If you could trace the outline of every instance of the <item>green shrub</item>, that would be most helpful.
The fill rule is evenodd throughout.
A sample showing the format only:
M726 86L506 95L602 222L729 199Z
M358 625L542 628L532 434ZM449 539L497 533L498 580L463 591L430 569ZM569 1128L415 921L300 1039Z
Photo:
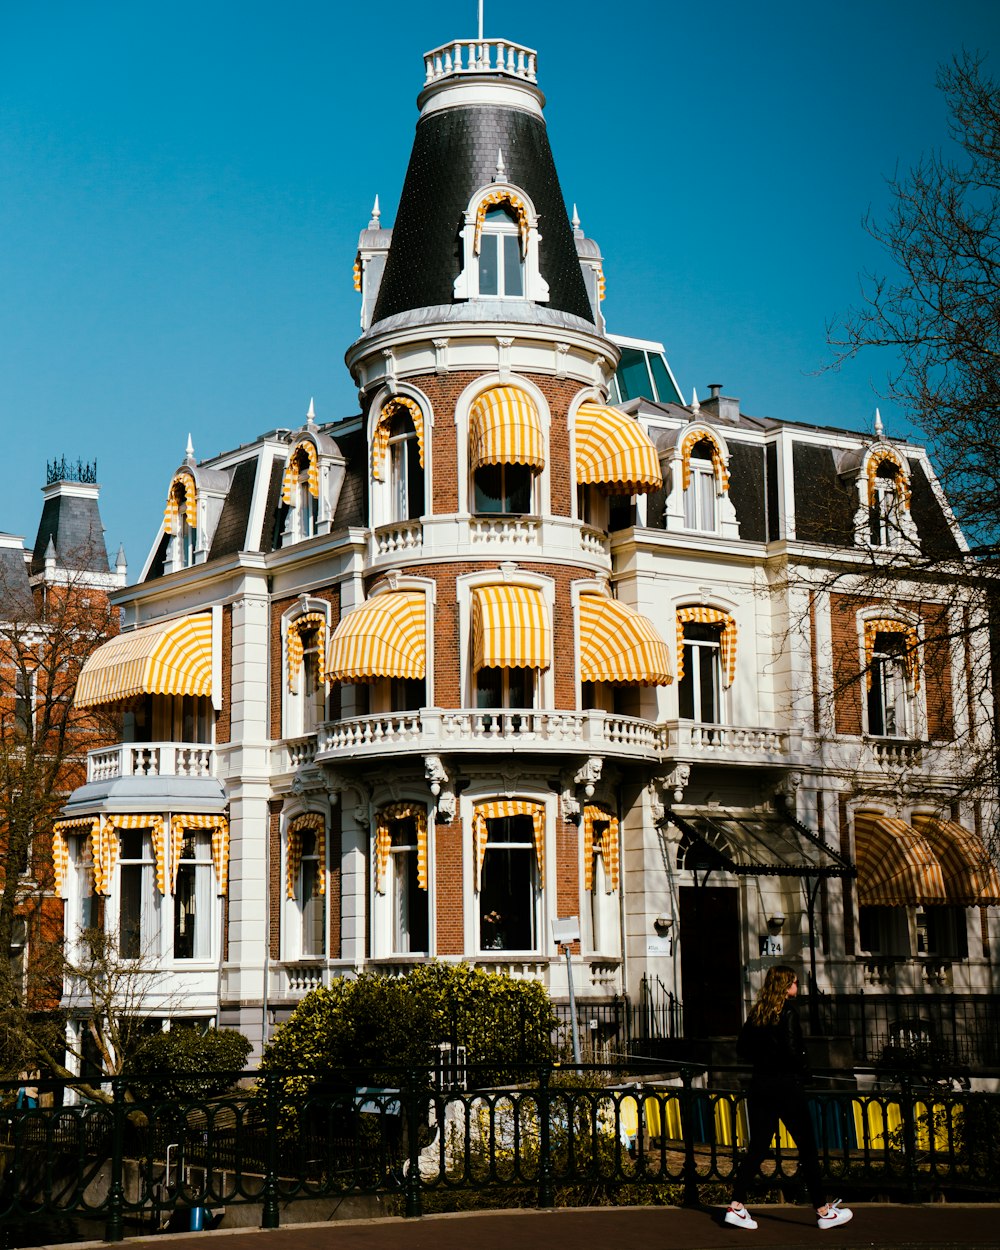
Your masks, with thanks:
M341 979L306 996L266 1049L261 1068L285 1073L299 1072L346 1079L361 1084L398 1085L401 1068L429 1069L438 1044L449 1041L463 1046L477 1082L515 1079L521 1066L552 1062L552 1037L559 1024L544 986L461 964L430 963L419 965L401 979L367 972L352 980Z
M149 1035L138 1044L127 1061L124 1070L132 1096L139 1101L202 1098L217 1096L232 1087L242 1071L253 1046L243 1034L231 1029L210 1029L204 1032L194 1027L175 1027L168 1031Z

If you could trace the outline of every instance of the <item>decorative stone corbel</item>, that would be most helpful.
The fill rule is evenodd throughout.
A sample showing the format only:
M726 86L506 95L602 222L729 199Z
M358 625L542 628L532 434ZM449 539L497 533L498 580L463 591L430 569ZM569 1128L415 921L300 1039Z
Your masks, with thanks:
M802 783L802 774L797 771L790 771L772 788L772 796L776 799L783 799L789 807L794 807L796 794Z
M354 777L348 777L337 769L325 764L323 770L332 803L334 794L339 795L343 808L347 810L347 793L352 794L356 800L352 814L355 821L359 826L368 827L372 819L372 788L370 784Z
M560 794L561 814L564 820L576 822L581 818L583 804L594 797L595 790L602 776L604 762L603 757L590 756L578 770L566 770L560 774Z
M299 768L292 779L291 788L292 793L298 796L302 796L328 790L328 787L321 768L314 765L306 765Z
M439 823L450 823L454 818L456 810L456 796L448 772L439 756L429 755L424 757L425 777L436 803L436 817Z
M661 806L669 806L670 802L679 803L683 801L684 791L690 779L691 769L690 765L685 763L678 763L671 772L655 777L650 784L651 795L659 791L656 797L656 801L662 800ZM658 819L663 819L661 814ZM668 791L673 792L668 795Z

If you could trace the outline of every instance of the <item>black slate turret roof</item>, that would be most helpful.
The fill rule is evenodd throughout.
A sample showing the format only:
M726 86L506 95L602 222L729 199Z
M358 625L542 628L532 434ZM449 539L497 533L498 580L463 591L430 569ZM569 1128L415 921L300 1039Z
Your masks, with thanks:
M374 323L407 310L454 303L454 283L461 270L460 237L465 211L474 192L491 181L496 170L498 153L502 151L507 181L525 191L539 216L540 270L550 289L547 307L578 316L593 325L593 316L581 272L574 237L556 172L544 121L520 109L495 105L467 105L428 114L418 121L413 148L392 232L392 241L374 315Z
M90 497L58 492L45 499L32 554L31 574L44 570L46 555L51 540L55 551L57 566L90 573L108 573L110 567L104 541L104 532L96 494Z

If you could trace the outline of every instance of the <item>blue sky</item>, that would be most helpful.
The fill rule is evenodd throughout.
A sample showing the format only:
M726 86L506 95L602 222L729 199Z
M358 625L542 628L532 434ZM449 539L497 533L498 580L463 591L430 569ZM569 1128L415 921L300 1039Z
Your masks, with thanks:
M97 458L109 548L124 541L134 579L161 520L166 488L191 432L199 459L301 420L312 395L321 421L357 410L342 354L359 331L351 264L376 191L391 225L411 143L426 49L476 32L476 0L350 5L326 2L1 0L0 5L0 419L7 470L0 529L35 537L47 458ZM683 391L720 380L750 414L859 428L869 425L888 363L874 356L837 374L814 372L828 359L824 325L856 299L858 272L881 261L859 220L886 203L885 178L947 140L945 104L934 86L936 67L963 47L984 51L1000 77L1000 6L987 0L845 0L838 6L795 3L613 6L583 1L512 6L486 0L486 32L536 47L552 145L565 195L605 254L609 329L662 340ZM888 432L905 433L905 415L881 404Z

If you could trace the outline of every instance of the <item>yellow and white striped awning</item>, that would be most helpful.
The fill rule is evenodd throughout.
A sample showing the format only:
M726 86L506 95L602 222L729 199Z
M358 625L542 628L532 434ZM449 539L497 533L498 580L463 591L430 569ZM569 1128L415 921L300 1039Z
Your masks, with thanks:
M867 465L868 500L869 506L874 506L876 499L876 481L882 464L892 464L896 470L895 481L905 506L909 511L911 500L911 491L908 473L900 456L893 449L885 447L872 450Z
M979 906L1000 904L1000 873L992 861L981 838L955 821L915 817L914 824L926 839L940 863L949 902L957 906Z
M870 691L872 684L872 663L877 633L902 634L905 639L905 647L902 658L909 679L913 684L915 690L920 691L920 675L919 654L920 642L917 627L891 617L864 621L864 642L866 673L866 686Z
M307 483L309 494L314 498L319 498L319 469L316 445L311 438L303 438L294 446L289 455L283 477L281 498L283 503L291 504L295 483L302 471L307 470Z
M673 679L668 647L650 621L623 603L608 596L584 593L580 598L580 680L591 682L606 682L622 685L668 685Z
M681 449L682 469L682 486L685 491L689 488L691 479L691 456L694 449L699 443L706 442L711 446L711 461L720 492L727 492L729 488L729 478L720 442L711 430L705 427L698 427L687 434L682 443Z
M105 643L88 657L81 672L75 696L76 707L87 707L120 702L142 694L210 696L212 692L212 625L210 613L203 613L147 626L119 636Z
M317 680L322 683L326 678L325 664L326 648L326 615L319 611L310 611L288 623L286 631L287 673L288 689L295 691L298 674L302 667L304 651L303 633L314 631L319 663L318 667Z
M859 812L855 820L856 856L859 900L862 905L907 906L922 904L944 904L949 902L940 861L926 838L903 820L875 813Z
M524 464L538 471L545 465L545 439L538 410L533 400L525 391L513 386L498 386L486 391L473 402L470 412L469 439L469 460L472 471L484 465L507 464Z
M551 662L551 627L548 609L539 588L503 584L474 589L472 599L472 627L473 659L475 672L487 667L547 669Z
M428 890L428 874L427 855L428 831L427 810L424 804L403 801L387 805L378 811L376 818L375 849L375 890L381 894L385 892L385 883L392 843L392 822L413 819L415 823L417 852L417 876L418 888Z
M66 834L73 833L89 837L92 847L100 847L101 821L100 815L88 815L61 820L54 823L52 835L52 851L54 878L53 888L56 896L64 899L70 860L70 852Z
M391 591L376 596L345 616L334 630L330 640L326 680L340 682L365 682L381 677L423 679L426 672L426 600L423 592Z
M420 466L424 467L424 419L422 411L416 400L406 396L395 396L386 402L381 409L372 438L372 478L377 481L383 481L385 476L384 466L385 454L389 442L393 417L401 409L409 412L417 439Z
M576 474L578 483L618 487L620 493L646 493L663 487L657 451L645 431L637 420L614 408L589 402L581 405L576 417Z
M175 534L178 530L180 516L182 512L189 527L195 529L197 522L197 489L194 476L190 469L182 469L175 475L170 484L164 518L164 529L166 534Z
M620 878L619 818L596 805L585 805L582 817L584 844L584 890L593 891L594 885L593 861L595 850L599 850L603 858L606 886L608 893L618 889ZM601 828L600 834L595 837L595 825Z
M303 847L303 833L311 831L315 838L315 853L319 868L316 880L316 889L320 895L325 895L326 883L326 823L324 815L317 812L306 812L293 817L289 824L286 834L286 896L291 899L296 896L296 887L302 859Z
M488 820L522 815L531 817L539 888L544 888L544 852L545 808L543 804L522 800L497 800L476 805L473 814L473 835L475 855L475 889L480 890L483 864L488 842Z

